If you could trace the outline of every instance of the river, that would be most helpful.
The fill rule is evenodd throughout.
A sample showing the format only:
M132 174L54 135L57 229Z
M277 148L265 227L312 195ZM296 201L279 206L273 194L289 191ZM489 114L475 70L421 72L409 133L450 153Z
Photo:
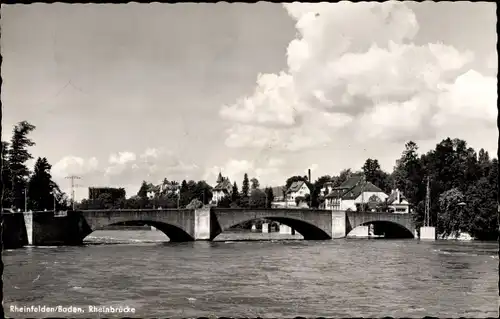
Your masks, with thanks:
M443 241L343 239L328 241L264 241L167 243L164 235L157 231L104 231L93 233L88 245L80 247L33 247L4 251L4 306L8 317L122 317L127 315L137 317L168 317L172 318L208 316L253 317L375 317L422 317L427 315L441 317L498 317L498 247L497 243ZM60 305L80 307L86 313L28 313L10 312L11 307L32 306L56 307ZM89 313L88 305L134 309L136 313Z

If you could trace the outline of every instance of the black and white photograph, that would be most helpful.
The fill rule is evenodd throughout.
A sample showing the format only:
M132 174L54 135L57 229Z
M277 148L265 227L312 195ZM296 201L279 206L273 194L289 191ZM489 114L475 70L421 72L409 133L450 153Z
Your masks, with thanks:
M397 1L378 2L256 3L41 3L19 4L12 1L0 7L1 86L1 295L3 302L0 318L297 318L393 317L398 318L482 318L499 316L499 218L498 173L499 119L497 103L497 6L495 2Z

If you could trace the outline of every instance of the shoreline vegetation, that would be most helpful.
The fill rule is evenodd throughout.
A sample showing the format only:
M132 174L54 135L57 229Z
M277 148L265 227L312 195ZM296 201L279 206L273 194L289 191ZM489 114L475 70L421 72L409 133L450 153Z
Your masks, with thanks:
M447 137L426 153L419 154L417 144L412 141L406 143L400 158L396 160L392 172L384 172L377 159L368 158L359 170L344 169L337 175L321 175L314 181L308 176L297 175L289 177L282 188L286 191L295 182L304 181L311 192L296 204L314 209L322 207L325 194L321 194L324 184L329 183L334 187L341 185L353 174L362 173L366 180L388 193L393 189L400 189L411 205L411 213L417 228L423 226L426 192L426 180L430 179L430 225L436 227L436 233L445 236L462 232L481 240L498 240L498 161L482 148L477 152L462 139ZM18 211L53 211L96 209L111 209L198 208L213 204L212 199L215 189L205 181L184 180L180 182L166 179L158 186L143 180L138 193L127 198L123 188L104 187L94 188L88 199L73 201L60 188L50 175L52 166L45 157L38 157L32 170L26 165L33 157L29 149L36 144L29 136L37 128L26 120L15 125L9 142L2 141L2 153L3 208ZM269 187L262 189L257 178L250 178L245 172L240 191L234 181L225 196L216 203L219 208L271 208L274 198L281 197L286 194L273 194L273 188ZM248 224L239 228L248 228Z

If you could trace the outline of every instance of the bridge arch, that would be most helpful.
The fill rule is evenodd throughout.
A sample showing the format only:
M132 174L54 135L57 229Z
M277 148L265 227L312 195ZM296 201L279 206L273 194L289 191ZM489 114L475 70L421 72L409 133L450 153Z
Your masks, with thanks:
M373 224L376 232L384 233L386 238L415 238L414 232L415 228L412 217L408 214L380 213L370 213L346 212L347 221L346 222L346 236L354 229L359 226L365 226Z
M287 210L283 209L263 210L224 209L223 209L213 209L217 219L217 229L212 236L212 240L221 233L237 225L254 220L263 219L277 222L290 227L295 230L303 236L304 240L324 240L331 239L331 233L328 232L328 228L331 224L331 215L325 214L325 220L322 224L322 215L318 214L308 218L310 211L305 214L299 210Z
M178 215L167 216L162 215L155 211L147 212L139 214L135 211L131 210L129 211L123 210L114 212L102 211L85 212L81 217L80 222L80 229L82 230L81 241L90 234L95 231L101 230L105 227L122 223L153 226L154 227L165 234L170 240L170 242L178 242L193 241L195 240L191 233L190 229L186 229L176 220L170 217Z

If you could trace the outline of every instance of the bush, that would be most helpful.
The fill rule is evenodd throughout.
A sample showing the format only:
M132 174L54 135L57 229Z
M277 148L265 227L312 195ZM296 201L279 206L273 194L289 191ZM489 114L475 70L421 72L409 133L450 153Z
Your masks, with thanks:
M201 208L203 207L203 203L199 200L195 198L186 206L186 209L196 209Z

